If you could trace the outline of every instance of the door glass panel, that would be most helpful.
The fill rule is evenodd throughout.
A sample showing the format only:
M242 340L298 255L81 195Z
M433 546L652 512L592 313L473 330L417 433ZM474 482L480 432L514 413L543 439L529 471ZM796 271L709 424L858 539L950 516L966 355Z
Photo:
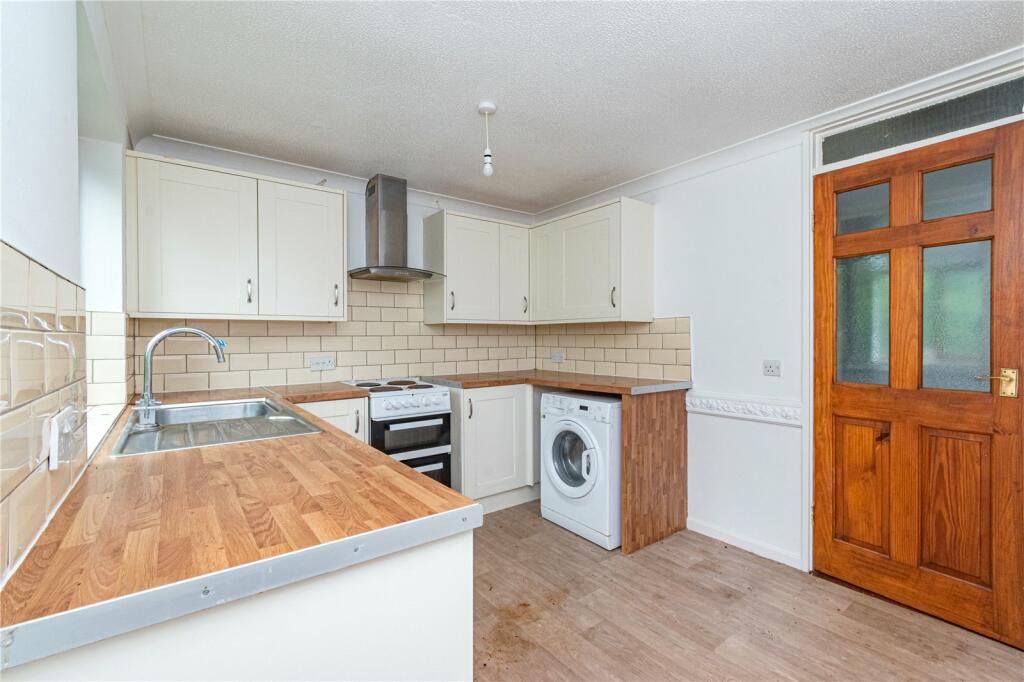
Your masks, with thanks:
M867 384L889 384L889 290L890 270L889 253L838 259L836 265L837 381Z
M990 158L979 161L960 165L924 174L924 198L923 215L926 220L991 210L992 184L992 163Z
M992 381L975 380L976 375L990 375L991 245L988 241L924 248L922 383L924 387L990 392Z
M583 454L586 449L584 442L577 434L571 431L562 431L555 439L552 448L552 455L555 471L565 484L572 487L578 487L585 483L585 478L583 472Z
M887 227L889 223L889 185L888 182L839 193L836 196L836 216L837 234L851 233Z

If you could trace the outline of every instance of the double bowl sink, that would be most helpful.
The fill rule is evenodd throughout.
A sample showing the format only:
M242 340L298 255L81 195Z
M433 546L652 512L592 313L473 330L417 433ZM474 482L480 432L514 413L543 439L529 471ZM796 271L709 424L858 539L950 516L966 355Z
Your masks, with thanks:
M111 452L114 457L267 439L322 432L317 427L296 413L270 398L251 399L160 405L151 408L155 415L155 426L141 425L139 409L135 409Z

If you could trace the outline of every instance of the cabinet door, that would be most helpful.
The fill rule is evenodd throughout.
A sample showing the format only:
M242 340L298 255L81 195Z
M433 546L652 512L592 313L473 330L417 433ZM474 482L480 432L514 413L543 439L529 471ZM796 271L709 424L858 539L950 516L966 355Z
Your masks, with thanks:
M138 163L138 248L139 308L141 312L180 313L195 317L205 314L258 314L258 305L256 180L235 175L139 158Z
M463 493L472 498L480 498L529 485L528 440L529 430L527 421L526 386L520 385L467 390L463 392L461 454L463 470Z
M620 204L615 204L568 217L557 222L560 260L558 271L561 277L561 319L578 320L620 317L619 306L621 301L620 280L620 245L621 215Z
M511 225L500 225L500 282L499 286L500 306L500 321L529 321L530 268L529 230Z
M334 426L362 441L367 443L367 399L363 398L312 402L299 404L301 408L323 419Z
M530 270L531 286L530 319L536 321L555 320L564 317L562 306L562 269L561 242L558 223L552 223L534 228L530 231Z
M264 315L343 318L346 310L345 292L344 217L343 197L339 194L259 180L259 314Z
M446 227L446 315L448 320L484 320L495 321L499 319L499 223L450 214Z

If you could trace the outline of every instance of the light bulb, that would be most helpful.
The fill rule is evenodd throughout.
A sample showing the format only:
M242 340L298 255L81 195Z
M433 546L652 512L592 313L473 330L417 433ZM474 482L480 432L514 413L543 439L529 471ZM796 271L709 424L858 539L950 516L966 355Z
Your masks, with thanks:
M483 169L483 175L486 177L491 177L493 174L492 155L489 147L487 147L484 152Z

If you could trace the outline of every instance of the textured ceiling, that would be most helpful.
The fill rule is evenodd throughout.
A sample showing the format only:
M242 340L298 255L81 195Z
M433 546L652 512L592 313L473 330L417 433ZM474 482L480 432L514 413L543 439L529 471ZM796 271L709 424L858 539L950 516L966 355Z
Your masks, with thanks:
M1024 42L1024 4L1017 2L835 2L403 3L130 2L104 4L134 139L159 134L366 177L380 171L407 178L411 187L532 212L558 204ZM496 173L482 177L483 122L475 107L485 97L499 104L490 131Z

